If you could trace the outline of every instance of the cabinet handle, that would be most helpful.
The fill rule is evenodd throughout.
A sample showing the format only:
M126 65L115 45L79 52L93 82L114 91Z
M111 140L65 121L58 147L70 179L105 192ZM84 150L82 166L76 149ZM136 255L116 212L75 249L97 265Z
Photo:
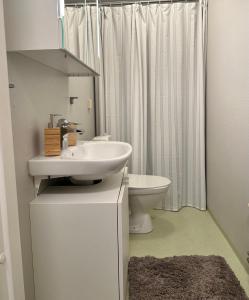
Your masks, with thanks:
M4 264L6 260L6 257L4 253L0 253L0 264Z

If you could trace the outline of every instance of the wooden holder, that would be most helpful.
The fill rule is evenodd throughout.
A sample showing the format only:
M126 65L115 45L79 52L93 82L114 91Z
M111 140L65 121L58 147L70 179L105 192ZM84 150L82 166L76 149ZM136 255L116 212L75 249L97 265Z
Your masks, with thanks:
M68 133L68 146L75 146L77 143L77 133Z
M45 156L59 156L61 153L61 132L60 128L45 128L44 131L44 148Z

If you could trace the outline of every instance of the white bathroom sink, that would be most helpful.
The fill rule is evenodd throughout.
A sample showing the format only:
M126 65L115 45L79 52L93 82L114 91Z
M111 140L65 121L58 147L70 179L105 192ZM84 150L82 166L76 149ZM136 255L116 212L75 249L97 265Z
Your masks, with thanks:
M104 142L97 142L91 141L63 150L61 156L49 157L43 156L39 156L29 160L29 171L32 176L70 176L76 180L88 180L101 179L113 173L119 172L125 165L132 152L132 148L130 144L127 143L110 141Z

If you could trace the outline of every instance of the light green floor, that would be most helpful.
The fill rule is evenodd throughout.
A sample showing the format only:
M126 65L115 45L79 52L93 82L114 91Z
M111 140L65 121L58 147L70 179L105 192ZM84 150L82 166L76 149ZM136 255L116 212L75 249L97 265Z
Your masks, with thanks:
M184 255L219 255L224 257L237 276L248 295L249 295L249 276L242 265L229 244L217 226L208 212L204 212L191 208L185 208L178 212L167 212L159 210L153 210L151 214L153 221L154 229L152 233L139 235L135 234L130 235L130 256L142 256L149 255L157 257L164 257Z

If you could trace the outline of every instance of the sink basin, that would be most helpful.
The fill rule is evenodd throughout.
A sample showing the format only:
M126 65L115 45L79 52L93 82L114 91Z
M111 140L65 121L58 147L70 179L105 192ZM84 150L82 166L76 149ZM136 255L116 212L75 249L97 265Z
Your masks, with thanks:
M70 176L75 180L90 180L101 179L109 175L120 171L125 165L132 152L132 148L130 144L121 142L113 142L109 141L105 142L92 142L85 142L82 144L74 146L62 151L61 156L49 157L39 156L29 160L29 170L31 175L36 176Z

